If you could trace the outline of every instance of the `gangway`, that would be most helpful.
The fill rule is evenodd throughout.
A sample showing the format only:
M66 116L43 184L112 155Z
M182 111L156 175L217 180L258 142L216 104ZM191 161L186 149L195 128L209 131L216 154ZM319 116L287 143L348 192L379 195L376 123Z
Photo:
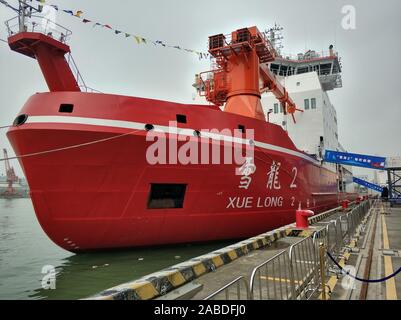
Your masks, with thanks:
M351 166L360 167L377 170L387 171L388 181L387 180L389 194L388 197L391 202L401 203L401 157L390 157L388 158L384 157L342 152L330 150L326 150L324 158L325 162ZM362 184L364 186L379 192L384 191L381 187L367 182L360 179L354 178L354 183Z
M382 193L383 192L383 188L380 186L369 182L359 178L353 177L353 182L360 185L372 190Z

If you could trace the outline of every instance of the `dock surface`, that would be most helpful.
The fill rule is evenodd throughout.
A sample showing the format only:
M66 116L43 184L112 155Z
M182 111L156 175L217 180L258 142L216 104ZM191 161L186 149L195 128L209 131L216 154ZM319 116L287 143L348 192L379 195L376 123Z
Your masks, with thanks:
M397 300L401 293L401 281L398 275L385 281L370 282L361 280L379 280L392 275L401 267L401 210L379 200L366 200L355 204L348 209L336 208L309 219L310 225L308 229L297 229L295 224L289 225L213 252L131 282L102 292L91 299L182 300L206 300L286 299L381 300ZM344 273L349 272L354 278ZM332 261L328 253L334 257Z

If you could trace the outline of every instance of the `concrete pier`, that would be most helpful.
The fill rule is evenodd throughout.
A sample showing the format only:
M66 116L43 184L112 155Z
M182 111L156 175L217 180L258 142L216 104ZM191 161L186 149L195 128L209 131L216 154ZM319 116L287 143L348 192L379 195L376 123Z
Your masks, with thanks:
M391 275L401 267L401 208L393 208L379 200L366 200L360 203L355 203L346 209L340 207L309 218L310 227L301 230L293 224L232 245L131 282L104 291L89 299L180 300L188 299L203 300L289 299L380 300L397 300L401 293L401 280L397 276L386 281L369 283L360 279L378 280ZM346 272L355 277L347 276Z
M344 211L340 206L331 210L309 218L311 226L310 230L297 230L294 224L289 225L240 242L205 255L171 267L156 273L151 274L139 279L104 291L89 299L131 299L138 300L161 299L203 299L238 276L242 276L247 280L254 267L288 248L299 241L304 237L310 236L313 232L321 228L321 224L350 212L355 205Z

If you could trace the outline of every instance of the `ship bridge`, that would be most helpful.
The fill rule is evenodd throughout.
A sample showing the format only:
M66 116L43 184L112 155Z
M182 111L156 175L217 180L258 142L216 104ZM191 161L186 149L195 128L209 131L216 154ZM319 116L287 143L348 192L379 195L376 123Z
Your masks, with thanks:
M304 53L300 53L295 56L293 55L281 54L277 56L275 61L270 64L270 70L277 75L285 77L307 73L312 72L317 72L322 86L323 91L327 91L342 87L342 83L341 72L342 72L341 59L338 55L338 53L333 50L333 46L330 46L328 52L318 52L313 50L309 50Z

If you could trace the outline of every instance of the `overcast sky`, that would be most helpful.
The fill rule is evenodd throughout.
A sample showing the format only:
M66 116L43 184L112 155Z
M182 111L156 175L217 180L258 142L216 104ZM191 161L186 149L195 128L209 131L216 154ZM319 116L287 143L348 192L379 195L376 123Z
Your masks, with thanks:
M263 30L277 22L284 27L284 52L295 54L306 49L325 50L333 43L342 57L343 71L343 88L328 93L337 111L340 141L349 152L364 153L388 156L401 155L401 36L401 0L368 1L364 0L331 1L313 0L293 1L243 0L154 0L140 1L116 0L112 1L94 0L69 1L63 0L47 1L67 9L82 10L85 18L107 24L130 33L200 51L206 51L208 36L219 33L228 33L241 27L256 25ZM193 91L192 85L194 74L209 69L208 61L199 61L196 55L151 45L137 45L132 38L126 40L123 35L117 36L109 30L83 24L79 19L60 13L56 21L72 30L72 53L87 84L103 92L160 99L181 102L191 102ZM0 42L0 126L10 124L28 97L36 92L48 91L36 61L10 51L6 44ZM356 30L344 30L341 25L343 15L341 11L344 5L353 5L356 10ZM0 4L0 23L12 17L14 13ZM13 154L5 136L5 129L0 134L0 148L6 147ZM6 39L7 35L4 25L0 24L0 39ZM0 164L0 173L4 172L4 165ZM7 0L12 4L16 4L17 0Z

